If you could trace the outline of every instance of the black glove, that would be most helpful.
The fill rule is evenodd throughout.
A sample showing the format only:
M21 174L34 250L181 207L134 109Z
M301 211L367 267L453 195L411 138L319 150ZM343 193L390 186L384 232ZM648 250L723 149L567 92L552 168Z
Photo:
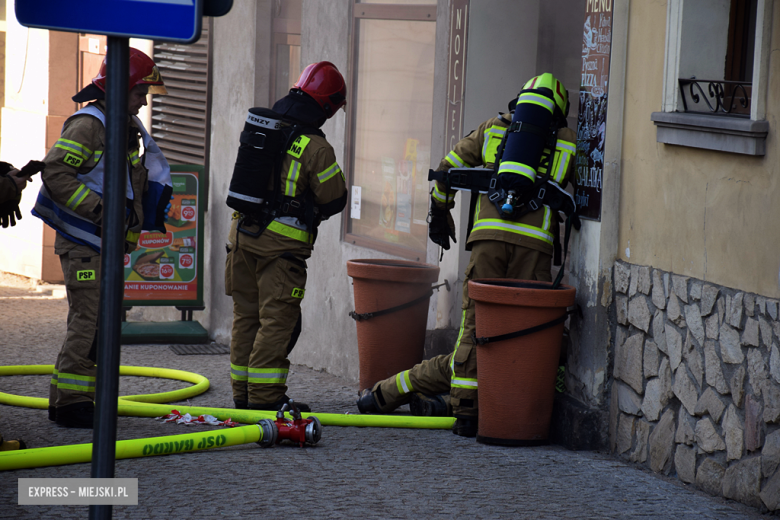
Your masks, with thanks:
M449 211L432 206L429 214L430 218L429 227L429 236L432 241L440 246L445 250L449 250L450 246L449 239L456 243L455 229L454 222Z
M0 204L0 225L3 228L16 225L16 220L22 220L22 215L16 199Z

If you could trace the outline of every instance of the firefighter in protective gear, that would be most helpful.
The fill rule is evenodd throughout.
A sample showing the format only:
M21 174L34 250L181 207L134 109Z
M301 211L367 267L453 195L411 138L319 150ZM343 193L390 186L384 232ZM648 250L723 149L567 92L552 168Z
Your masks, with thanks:
M99 73L90 84L72 98L77 102L93 101L66 120L59 139L44 158L45 170L42 176L43 184L32 213L56 230L55 251L60 257L69 303L66 338L56 361L50 387L49 418L64 427L92 428L94 409L101 245L102 202L106 132L105 82L107 66L104 60ZM134 250L142 229L164 231L165 213L171 190L170 169L161 151L136 116L141 107L147 104L147 93L165 93L163 81L154 62L141 51L130 47L128 97L128 130L126 190L127 204L125 228L126 251ZM141 139L146 153L139 155Z
M231 378L235 408L278 410L289 400L286 383L290 364L288 357L301 331L301 303L304 297L307 274L306 260L311 256L319 222L342 211L346 204L347 193L344 175L337 162L334 151L323 135L303 134L286 150L280 149L278 153L283 154L280 173L282 194L289 205L298 205L309 218L282 214L271 221L265 229L249 215L234 213L229 239L225 278L226 295L232 296L234 315L231 344ZM319 62L307 66L289 93L274 104L273 111L281 115L284 126L292 123L317 130L346 103L346 86L342 75L334 65L328 62ZM301 411L310 411L309 407L301 402L296 404Z
M357 403L361 413L386 413L412 400L412 409L442 410L446 407L420 406L421 400L441 399L440 394L449 392L452 413L457 419L452 432L472 438L477 433L478 395L476 350L471 339L475 326L475 305L468 295L468 280L480 278L506 278L551 281L551 263L560 217L545 206L519 217L502 214L484 193L477 200L473 227L467 241L471 249L471 257L465 272L462 305L462 321L453 353L432 358L375 385L371 391L365 389ZM541 165L535 175L545 175L549 170L550 180L565 188L572 173L576 146L576 134L564 126L568 107L568 96L564 87L552 74L546 73L529 80L516 102L523 102L524 97L538 97L533 101L558 114L553 119L557 137L554 149L544 148ZM501 114L483 123L474 131L459 141L441 162L437 170L483 166L493 168L499 149L511 124L512 114ZM448 211L454 206L454 194L438 181L432 192L429 237L446 250L451 237L454 241L454 226ZM525 176L529 173L518 168L515 174L508 168L500 169L499 181L503 182L502 176Z

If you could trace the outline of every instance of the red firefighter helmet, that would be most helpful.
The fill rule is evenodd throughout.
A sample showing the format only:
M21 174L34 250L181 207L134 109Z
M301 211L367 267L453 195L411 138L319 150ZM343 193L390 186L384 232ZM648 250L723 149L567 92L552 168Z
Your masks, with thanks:
M326 61L309 64L303 71L297 81L292 88L303 91L314 99L322 108L329 119L340 109L346 105L346 84L342 75L334 64Z
M149 85L149 94L168 94L158 69L153 60L140 50L131 47L129 50L129 64L128 91L138 85ZM107 58L104 59L97 76L91 82L100 89L105 92L105 86L107 74Z

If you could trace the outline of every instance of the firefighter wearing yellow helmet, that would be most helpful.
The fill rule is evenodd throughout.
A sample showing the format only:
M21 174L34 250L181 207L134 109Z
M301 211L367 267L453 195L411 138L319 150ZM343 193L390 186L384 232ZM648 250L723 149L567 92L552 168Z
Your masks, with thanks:
M468 280L480 278L504 278L551 281L551 263L556 250L559 215L542 202L532 211L535 202L527 198L522 211L515 209L506 195L511 192L518 200L539 178L564 188L572 175L576 141L576 134L565 126L569 105L567 90L550 72L529 79L516 99L510 103L510 113L501 114L484 122L474 131L459 141L440 163L438 171L447 171L453 168L472 168L482 166L491 170L497 162L495 191L478 196L466 248L472 250L463 285L462 320L453 354L437 356L378 383L371 390L365 389L356 404L362 413L386 413L408 402L414 415L455 415L453 433L472 438L477 434L478 403L477 360L471 337L475 327L475 306L468 294ZM454 206L454 193L442 182L437 182L432 192L429 237L444 249L450 249L449 239L455 240L454 223L448 211Z

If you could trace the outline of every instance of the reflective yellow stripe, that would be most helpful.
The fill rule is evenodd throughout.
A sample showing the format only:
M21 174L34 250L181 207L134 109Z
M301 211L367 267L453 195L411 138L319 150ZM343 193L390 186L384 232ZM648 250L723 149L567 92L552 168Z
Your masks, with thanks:
M496 230L509 232L541 240L551 245L553 244L553 235L548 231L537 227L516 222L497 219L482 219L475 222L472 232L480 230ZM549 211L549 208L545 207L546 211Z
M472 167L466 163L452 150L445 158L453 167L458 168L467 168Z
M93 153L91 150L77 142L61 138L55 143L55 147L74 152L86 159Z
M137 165L140 161L140 159L138 155L138 151L135 151L129 155L129 157L133 166Z
M242 381L248 381L248 367L244 366L239 366L231 363L231 378L235 380Z
M450 368L453 375L454 375L454 358L458 348L461 343L462 337L464 332L466 315L466 310L463 310L462 315L461 324L458 336L455 343L455 347L451 359L450 364ZM478 209L477 212L478 215Z
M293 160L288 171L287 180L285 184L285 195L287 196L294 197L296 193L296 183L298 179L300 172L301 163Z
M248 377L247 381L250 383L267 384L274 384L285 383L288 375L289 369L277 368L249 368L247 369Z
M554 108L555 106L552 100L542 95L530 92L525 92L520 95L518 99L518 105L525 103L529 103L538 105L548 109L551 113L554 112Z
M87 189L84 193L72 207L71 209L75 210L83 201L87 196L89 194L91 190Z
M58 373L57 389L66 389L85 392L94 392L95 388L95 377L89 376L84 376L75 374L63 373Z
M137 243L140 237L140 232L136 232L128 231L126 235L126 240L129 242L133 243Z
M553 165L552 176L553 180L558 183L562 183L569 168L570 161L576 152L576 146L572 143L559 140L556 145L556 152L555 161Z
M62 138L61 138L57 141L69 144L79 148L83 150L85 155L88 156L90 155L94 152L88 148L80 143Z
M328 180L334 176L338 173L341 173L341 170L337 162L336 162L324 171L317 175L320 183L323 183Z
M73 194L67 202L66 205L69 209L75 210L89 193L91 190L84 185L82 183Z
M452 202L455 198L455 194L453 192L448 198L445 193L439 190L438 184L436 184L433 191L432 196L433 199L439 202L444 203Z
M84 155L81 151L71 147L57 143L54 147L58 148L77 154L79 157L86 158Z
M311 235L309 232L295 228L274 220L269 225L267 229L292 239L307 243L311 243Z
M536 178L536 173L534 169L527 165L521 163L509 161L502 161L499 167L498 174L506 173L510 173L522 175L535 182Z
M397 388L400 394L404 395L411 392L414 392L410 379L409 374L409 369L396 375L396 380Z
M460 388L478 390L478 384L477 379L471 378L457 378L453 377L451 381L451 388Z

